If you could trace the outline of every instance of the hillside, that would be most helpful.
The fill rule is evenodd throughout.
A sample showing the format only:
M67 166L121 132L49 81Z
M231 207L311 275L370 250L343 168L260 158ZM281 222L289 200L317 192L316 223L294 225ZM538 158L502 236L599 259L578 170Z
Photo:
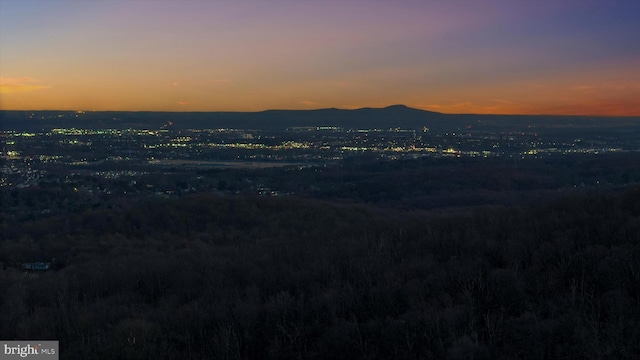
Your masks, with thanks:
M217 358L272 359L295 358L408 358L491 359L602 358L631 359L640 356L640 187L624 189L577 194L533 206L480 208L466 215L430 216L293 198L225 197L201 194L174 200L158 200L123 209L91 210L76 215L25 222L19 229L5 229L0 253L6 269L0 272L0 303L4 312L0 328L1 338L59 339L67 359ZM53 271L24 273L16 267L27 261L47 261L52 258Z

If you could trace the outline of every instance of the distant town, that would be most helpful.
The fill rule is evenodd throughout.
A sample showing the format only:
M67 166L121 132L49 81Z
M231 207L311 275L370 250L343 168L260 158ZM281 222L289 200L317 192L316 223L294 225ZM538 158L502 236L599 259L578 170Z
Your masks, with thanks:
M330 179L306 177L305 184L289 182L291 171L314 173L368 163L375 164L426 159L440 159L446 163L462 160L473 161L501 161L514 164L521 161L542 160L558 161L570 156L617 154L636 154L640 152L640 123L639 119L519 117L450 116L397 106L383 109L367 109L352 111L329 109L318 112L281 112L214 114L213 119L206 118L207 114L163 113L3 112L1 133L2 143L2 176L0 186L2 190L55 187L72 191L89 202L104 203L107 197L137 197L144 195L171 197L188 193L208 191L279 196L319 190ZM41 211L48 213L54 210L46 205ZM578 178L571 185L586 183ZM365 127L368 122L376 126Z

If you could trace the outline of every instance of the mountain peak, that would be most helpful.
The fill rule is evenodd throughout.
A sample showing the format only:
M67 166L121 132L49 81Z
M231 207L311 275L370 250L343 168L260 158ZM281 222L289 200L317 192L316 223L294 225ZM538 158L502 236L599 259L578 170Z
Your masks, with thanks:
M403 104L394 104L396 105L392 105L382 108L382 110L392 111L399 112L414 113L412 114L423 113L440 114L442 113L422 109L409 107Z
M397 110L417 110L412 108L411 108L403 104L393 104L395 105L391 105L384 107L365 107L355 110Z
M402 110L411 109L411 108L403 104L394 104L396 105L391 105L384 108L385 109Z

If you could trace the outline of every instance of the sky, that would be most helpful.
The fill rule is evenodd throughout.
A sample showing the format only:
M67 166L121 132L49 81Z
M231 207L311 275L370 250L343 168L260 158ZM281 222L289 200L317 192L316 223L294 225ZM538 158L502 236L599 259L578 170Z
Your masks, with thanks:
M397 104L445 113L640 116L640 1L636 0L394 0L349 0L335 1L313 0L211 0L0 0L0 109L17 110L226 111L259 111L269 109L300 109L382 107Z

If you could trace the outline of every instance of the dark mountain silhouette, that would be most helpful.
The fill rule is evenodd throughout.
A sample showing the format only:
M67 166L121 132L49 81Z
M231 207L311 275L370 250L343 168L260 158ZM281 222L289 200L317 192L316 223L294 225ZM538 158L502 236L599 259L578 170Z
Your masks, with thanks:
M266 121L269 127L316 126L336 126L346 128L388 128L392 127L415 128L422 128L426 123L443 119L444 114L411 108L404 105L395 105L383 108L363 108L351 110L339 109L334 108L313 110L270 110L258 113L246 113L246 116L256 122L254 127L262 127Z
M257 112L187 112L183 113L169 112L88 112L76 117L77 113L69 111L0 111L0 128L7 130L23 130L46 129L61 127L98 128L159 128L171 120L174 128L233 128L281 130L292 127L317 126L334 126L346 128L383 128L398 127L419 129L433 121L445 121L444 115L439 113L410 108L403 105L396 105L383 108L366 108L350 110L332 108L312 110L269 110Z
M384 129L397 128L421 130L425 127L436 133L482 128L487 131L531 131L531 129L551 129L555 132L562 130L573 132L578 129L618 128L638 125L638 117L611 118L607 117L511 115L464 115L446 114L412 108L402 105L394 105L383 108L363 108L350 110L332 108L312 110L269 110L257 112L119 112L107 111L78 113L70 111L0 111L0 130L28 131L47 130L54 128L83 128L87 129L108 128L122 129L127 128L156 129L163 128L170 122L173 128L230 128L280 131L294 127L336 126L345 129Z

